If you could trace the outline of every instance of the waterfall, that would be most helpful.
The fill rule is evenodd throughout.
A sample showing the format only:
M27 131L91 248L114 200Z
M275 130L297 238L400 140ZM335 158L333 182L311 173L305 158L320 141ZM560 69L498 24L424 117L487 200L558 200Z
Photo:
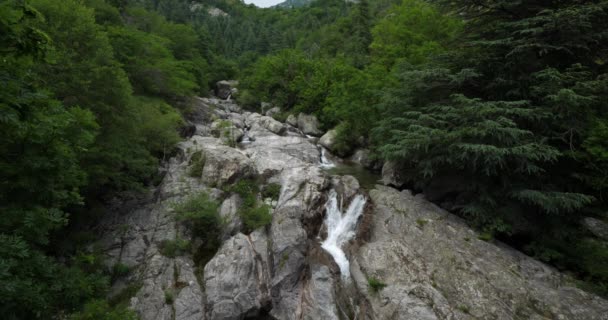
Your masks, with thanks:
M231 94L232 96L231 92L226 99L226 101L230 102L231 100Z
M249 130L248 128L244 128L244 133L243 137L241 141L242 144L248 144L252 142L252 140L249 135Z
M344 251L341 247L355 236L355 229L358 219L362 215L366 200L363 195L356 195L343 215L338 205L337 192L332 189L329 195L329 199L326 205L326 213L325 224L327 228L327 238L321 245L323 249L330 253L339 267L343 278L350 278L349 262Z
M326 157L326 152L325 148L321 147L321 151L320 160L321 164L319 165L323 168L331 168L335 167L335 164L330 160Z

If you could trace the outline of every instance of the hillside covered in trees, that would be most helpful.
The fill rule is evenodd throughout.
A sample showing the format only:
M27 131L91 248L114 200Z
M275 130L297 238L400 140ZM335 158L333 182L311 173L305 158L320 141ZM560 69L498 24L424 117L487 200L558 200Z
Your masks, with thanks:
M484 241L501 240L577 278L584 289L608 296L608 243L584 227L586 217L608 222L608 1L410 0L317 0L305 6L262 9L234 0L0 0L0 8L0 228L0 313L8 319L136 319L124 304L105 299L111 282L124 271L119 264L110 271L89 247L89 235L77 232L79 224L100 218L98 207L121 194L142 192L159 183L158 165L173 155L196 96L209 96L218 80L239 79L238 103L251 110L259 110L263 101L279 107L278 120L302 113L317 115L324 130L337 129L336 154L345 158L361 147L369 148L377 161L391 164L403 179L396 187L424 193L428 199L460 216L483 233Z

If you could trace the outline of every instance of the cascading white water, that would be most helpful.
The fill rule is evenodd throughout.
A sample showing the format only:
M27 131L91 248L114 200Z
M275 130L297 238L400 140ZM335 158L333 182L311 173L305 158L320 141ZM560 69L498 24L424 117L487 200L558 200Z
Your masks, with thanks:
M332 189L329 195L329 199L326 205L326 213L325 224L327 228L327 238L321 245L323 249L330 253L339 267L343 278L350 278L349 262L344 251L341 247L355 236L355 229L358 219L362 215L366 200L363 195L356 195L349 205L345 213L342 213L338 205L338 200L336 191Z
M252 142L252 141L249 135L249 130L248 128L244 128L244 133L243 137L241 141L242 144L248 144Z
M321 151L320 162L321 162L320 166L323 168L331 168L335 167L335 164L327 158L325 148L321 147Z

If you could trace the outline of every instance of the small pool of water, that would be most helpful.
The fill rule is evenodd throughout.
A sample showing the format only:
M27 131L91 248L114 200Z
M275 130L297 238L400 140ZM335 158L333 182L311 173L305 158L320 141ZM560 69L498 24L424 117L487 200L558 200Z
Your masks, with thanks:
M334 167L324 169L328 174L333 175L350 175L356 177L362 188L369 190L373 189L375 185L380 183L381 175L380 173L370 171L366 169L360 165L354 163L346 162L341 163L336 163Z

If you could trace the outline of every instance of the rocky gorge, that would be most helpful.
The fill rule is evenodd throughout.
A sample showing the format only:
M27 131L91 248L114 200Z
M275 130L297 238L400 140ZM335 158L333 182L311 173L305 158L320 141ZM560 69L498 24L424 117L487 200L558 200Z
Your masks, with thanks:
M575 319L608 320L608 301L578 288L572 279L548 266L501 243L484 241L464 221L426 200L423 195L395 189L397 177L391 175L390 163L385 164L383 184L366 189L353 175L331 175L325 168L331 165L325 147L331 150L332 136L323 136L312 115L290 116L284 124L266 115L244 111L233 102L214 98L197 98L187 139L180 144L176 155L163 163L163 181L145 197L113 203L105 219L94 228L99 239L95 244L105 255L109 266L120 264L132 271L114 283L112 296L124 298L143 320L248 319ZM219 249L204 260L200 258L196 248L206 245L195 234L175 219L175 204L203 191L221 203L219 211L224 222ZM272 223L248 233L237 213L240 197L224 188L245 178L256 178L260 183L281 185L278 199L260 199L271 206ZM190 238L193 249L175 256L162 254L162 242ZM190 168L196 153L205 157L199 176L192 176ZM369 167L378 167L367 159L366 151L360 149L353 159Z

